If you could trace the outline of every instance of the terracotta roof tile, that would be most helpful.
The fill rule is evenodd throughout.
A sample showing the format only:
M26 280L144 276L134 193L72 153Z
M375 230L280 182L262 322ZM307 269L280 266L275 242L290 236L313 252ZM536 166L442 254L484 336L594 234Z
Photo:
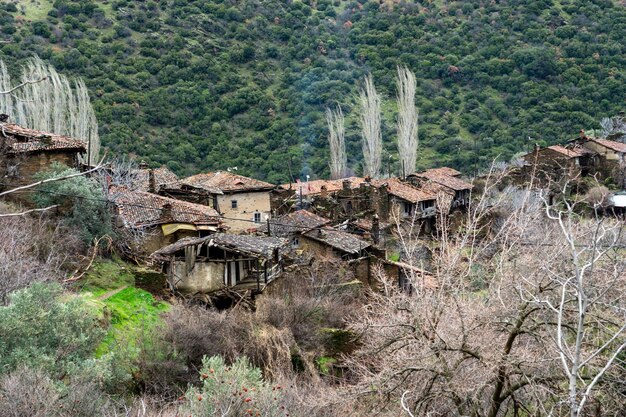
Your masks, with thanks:
M378 186L385 184L387 184L389 194L393 195L397 197L412 203L417 203L421 201L433 200L436 199L436 194L422 188L418 188L407 183L403 182L396 178L391 178L383 180L376 180L374 183Z
M321 194L323 185L326 187L326 191L330 193L338 191L343 188L343 181L347 180L350 181L350 189L358 188L361 183L365 182L365 179L360 177L350 177L346 178L333 180L322 180L324 179L288 184L282 184L280 188L289 189L290 185L298 194L302 190L302 196Z
M307 237L326 244L342 252L350 254L359 254L361 250L365 249L371 246L371 244L363 240L352 234L334 229L330 228L319 228L302 234Z
M551 145L544 149L549 149L567 157L568 158L577 158L583 156L583 153L581 152L577 149L569 149L564 147L560 145Z
M10 153L22 153L43 151L68 150L79 152L86 152L86 147L84 143L76 139L66 136L25 128L14 124L4 123L0 123L0 139L8 139Z
M126 227L139 227L170 223L188 223L196 225L220 224L219 213L210 207L165 197L141 191L133 191L125 187L113 186L109 190L109 200L118 208L118 213ZM171 204L171 215L164 214L164 208L167 204Z
M223 171L216 172L204 173L191 176L181 180L182 184L197 188L203 189L210 191L218 189L224 192L233 192L242 191L240 192L268 190L274 189L274 185L263 181Z
M414 175L421 178L425 178L437 183L445 186L455 191L470 190L473 188L473 185L469 183L464 181L459 178L446 174L439 169L434 169L428 170L422 172L416 173Z
M599 144L607 148L615 151L621 153L626 153L626 144L619 142L614 141L605 139L593 138L595 139L590 139L590 140Z
M153 170L155 180L156 190L157 191L162 187L173 187L178 186L179 180L177 176L166 167L161 167ZM147 192L149 191L149 183L150 169L139 169L132 171L132 185L134 189Z
M319 216L306 210L299 210L278 218L270 219L271 231L271 236L286 236L291 234L303 232L308 230L328 224L330 220ZM267 225L265 224L257 229L260 232L267 233Z

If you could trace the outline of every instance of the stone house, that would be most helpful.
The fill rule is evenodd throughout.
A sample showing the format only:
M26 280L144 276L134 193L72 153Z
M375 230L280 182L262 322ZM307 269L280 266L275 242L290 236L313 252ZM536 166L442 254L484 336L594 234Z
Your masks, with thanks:
M0 122L0 172L1 182L0 189L9 189L17 186L29 184L35 181L33 177L39 172L44 171L56 162L72 168L79 168L79 158L87 151L84 143L76 139L60 135L24 128L14 124ZM27 194L20 195L12 193L11 197L28 204Z
M165 187L161 190L161 194L175 198L211 207L219 212L223 217L224 224L234 232L242 232L254 229L271 217L270 193L276 186L256 179L222 171L194 175L180 180L177 185Z
M435 193L418 187L407 182L403 182L397 178L391 178L384 180L377 181L386 186L389 203L390 211L392 219L400 221L415 221L423 224L424 231L427 233L431 231L434 226L436 211L436 201L437 197Z
M301 234L298 238L298 248L310 254L317 259L331 258L347 260L351 265L358 280L365 282L370 282L370 254L372 247L371 243L364 240L353 234L328 227L320 227Z
M600 179L613 178L618 186L622 188L626 187L626 144L607 139L593 138L589 138L583 137L579 143L583 148L591 152L595 155L596 161L593 165L594 170Z
M418 188L436 195L442 192L451 196L451 200L449 204L449 210L446 210L442 207L438 207L439 212L446 213L457 208L463 208L469 205L473 185L461 179L461 173L451 168L445 167L428 170L412 174L407 177L407 181Z
M164 166L155 169L149 168L145 162L141 162L138 169L129 172L130 180L132 189L151 193L160 194L162 190L179 186L180 181L176 174Z
M108 199L114 207L115 223L123 238L127 243L129 254L133 256L144 256L186 237L199 237L214 233L222 230L222 224L219 213L210 207L169 198L146 192L133 190L120 186L111 186L108 192Z
M524 176L527 178L534 177L542 183L554 182L558 183L564 180L573 180L585 176L589 173L589 151L583 148L577 147L572 147L568 148L560 145L553 145L548 147L542 148L537 145L533 151L522 156L522 160L525 162L524 171Z
M381 183L369 178L351 177L335 180L317 180L304 183L297 183L296 192L288 196L279 206L285 211L295 207L308 209L335 222L340 222L356 218L369 217L377 212L384 220L388 219L388 201L385 187L382 187Z
M160 249L151 255L152 261L160 266L167 275L169 284L172 290L194 293L211 293L227 287L235 290L252 290L259 293L283 272L282 248L288 243L285 239L242 235L233 235L220 233L201 238L186 238Z
M298 247L298 236L304 232L330 224L330 220L317 215L307 210L297 210L297 211L278 217L273 218L269 222L262 225L256 231L274 237L288 238L294 247Z

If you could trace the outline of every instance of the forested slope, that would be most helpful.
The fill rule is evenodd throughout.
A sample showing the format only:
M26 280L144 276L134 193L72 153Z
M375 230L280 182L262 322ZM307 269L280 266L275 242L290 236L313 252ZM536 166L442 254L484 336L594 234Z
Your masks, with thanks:
M625 73L626 6L606 0L468 1L397 2L320 0L314 1L245 0L237 1L185 0L138 1L122 0L24 0L2 3L0 14L1 39L12 41L0 44L0 55L17 69L19 62L35 53L64 73L84 77L93 97L104 145L116 153L131 153L155 165L165 163L180 174L238 166L239 172L275 182L288 180L290 158L294 175L324 176L328 172L324 107L340 103L347 114L350 164L359 173L360 146L354 98L362 76L372 71L379 90L385 95L383 133L390 155L395 153L394 79L396 66L403 63L417 73L420 116L420 154L417 167L446 164L471 172L476 160L482 166L498 154L505 159L529 146L527 138L546 144L573 138L580 128L596 128L600 118L622 111L626 96ZM392 171L398 160L389 158Z

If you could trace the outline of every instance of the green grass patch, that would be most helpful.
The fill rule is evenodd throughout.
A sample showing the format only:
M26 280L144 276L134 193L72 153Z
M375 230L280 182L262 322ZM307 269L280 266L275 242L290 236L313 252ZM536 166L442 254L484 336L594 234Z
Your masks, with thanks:
M99 260L94 262L92 266L82 279L78 281L76 286L82 292L89 292L97 297L111 290L126 286L134 286L135 282L132 266L118 259L114 260Z
M161 314L170 308L170 304L156 300L148 291L132 287L128 287L102 301L106 307L106 311L109 315L111 324L109 332L95 353L99 356L122 348L126 349L135 347L140 340L144 342L149 339L155 328L162 323Z

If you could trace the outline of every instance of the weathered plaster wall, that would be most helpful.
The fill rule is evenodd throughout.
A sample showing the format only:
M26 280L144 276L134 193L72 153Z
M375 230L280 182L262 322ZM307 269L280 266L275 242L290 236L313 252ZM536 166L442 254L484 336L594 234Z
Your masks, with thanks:
M174 261L173 265L174 283L178 282L177 287L179 290L187 292L209 292L217 290L224 287L224 279L225 263L213 262L198 262L194 264L194 268L188 273L186 273L186 265L184 261Z
M225 218L223 221L225 225L231 228L229 232L240 232L252 228L260 226L271 213L270 198L270 194L267 190L262 192L254 192L227 194L218 196L218 201L219 209ZM261 215L261 223L253 223L254 215L258 211ZM232 208L232 201L237 200L237 208ZM242 221L232 220L232 218L246 220Z

